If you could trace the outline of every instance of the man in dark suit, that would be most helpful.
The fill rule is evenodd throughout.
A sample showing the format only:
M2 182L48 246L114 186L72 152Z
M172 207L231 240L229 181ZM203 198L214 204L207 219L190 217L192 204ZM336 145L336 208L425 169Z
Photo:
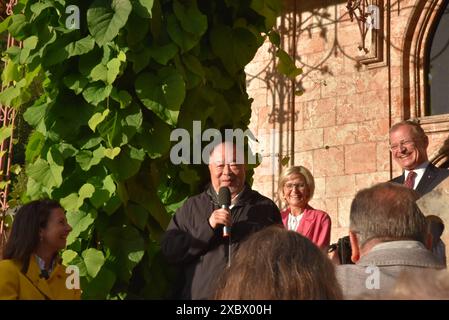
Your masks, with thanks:
M390 130L390 148L393 158L401 167L404 171L402 175L390 180L393 182L406 185L408 187L417 191L421 196L433 190L438 184L449 176L449 170L436 167L428 161L427 149L429 142L428 138L424 131L419 124L411 121L402 121L392 126Z

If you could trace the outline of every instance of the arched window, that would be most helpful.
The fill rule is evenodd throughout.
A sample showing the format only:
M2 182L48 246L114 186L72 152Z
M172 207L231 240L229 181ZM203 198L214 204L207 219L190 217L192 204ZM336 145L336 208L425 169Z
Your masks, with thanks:
M426 100L425 115L432 115L449 114L449 0L446 0L443 5L432 31L428 45L429 45L425 59L426 69L427 69L426 86Z

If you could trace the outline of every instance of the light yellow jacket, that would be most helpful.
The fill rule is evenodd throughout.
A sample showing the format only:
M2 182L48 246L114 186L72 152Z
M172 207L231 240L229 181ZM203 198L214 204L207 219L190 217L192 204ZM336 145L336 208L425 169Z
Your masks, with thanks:
M21 264L14 260L4 260L0 261L0 300L43 300L47 299L56 300L80 300L80 290L74 289L68 289L66 286L66 280L69 275L65 273L65 267L58 262L48 279L40 278L40 270L34 255L30 260L28 271L25 276L21 271Z

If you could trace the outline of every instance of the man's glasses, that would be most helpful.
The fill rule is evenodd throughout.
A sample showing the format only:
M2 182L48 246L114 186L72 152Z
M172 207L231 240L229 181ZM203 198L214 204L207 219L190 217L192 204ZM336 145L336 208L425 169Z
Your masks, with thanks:
M390 146L390 150L393 152L403 148L404 147L409 148L407 147L412 147L415 143L415 141L411 140L404 140L397 144L391 144Z

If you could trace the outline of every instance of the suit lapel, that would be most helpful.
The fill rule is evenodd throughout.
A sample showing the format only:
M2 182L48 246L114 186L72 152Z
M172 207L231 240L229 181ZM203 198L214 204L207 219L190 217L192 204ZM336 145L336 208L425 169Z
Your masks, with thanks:
M304 211L303 216L301 220L297 229L297 232L305 236L307 235L309 231L313 224L314 216L313 212L311 207L307 206Z
M436 167L429 163L415 191L422 195L422 194L426 193L427 188L435 178L437 176Z
M31 256L29 266L26 275L31 281L35 287L48 297L52 299L52 296L51 291L46 280L42 279L39 277L40 273L40 270L38 264L37 264L35 256Z
M403 174L391 180L392 182L400 184L404 184L405 178L405 172L403 172Z
M290 211L289 210L288 208L286 211L281 212L281 215L282 221L286 229L288 228L288 216Z

